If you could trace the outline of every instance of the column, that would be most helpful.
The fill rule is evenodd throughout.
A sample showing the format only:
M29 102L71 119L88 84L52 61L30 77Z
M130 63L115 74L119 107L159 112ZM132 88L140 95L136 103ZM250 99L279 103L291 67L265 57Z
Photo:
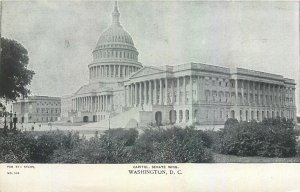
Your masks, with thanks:
M80 111L80 98L77 98L77 111Z
M138 92L137 83L135 83L135 105L137 108L138 104Z
M108 102L107 95L102 96L104 97L104 111L107 111L107 106Z
M140 82L139 85L139 106L142 106L142 82Z
M250 106L250 83L248 79L247 84L247 105ZM250 117L251 113L250 115L251 111L250 111L249 113L249 117ZM249 119L250 119L251 118L249 118Z
M153 93L152 86L152 82L150 79L149 84L149 100L148 104L151 105L152 105L153 99Z
M82 111L86 110L85 109L85 97L82 97Z
M89 109L90 113L92 110L92 96L89 96L90 103L88 104L90 104Z
M268 88L269 95L268 93L269 97L269 101L270 100L271 92L271 84L269 84L269 90ZM271 106L272 104L270 101L268 106Z
M111 94L110 99L111 110L114 111L114 105L113 98L113 94L112 96Z
M104 98L102 94L100 97L100 111L103 112L104 110Z
M235 105L238 105L239 96L238 95L238 81L236 78L235 83L235 93L236 97L235 100ZM240 115L238 114L237 114L238 116Z
M153 81L154 90L153 91L153 105L157 105L157 82L155 78Z
M113 70L112 68L113 72L113 76L115 77L117 73L116 72L116 65L113 65Z
M258 105L262 106L260 105L262 104L261 101L260 95L261 93L261 89L260 91L261 87L261 83L259 81L258 83L258 94L257 92L258 96Z
M85 110L88 111L88 96L86 96L85 99Z
M183 78L183 102L182 102L185 106L186 102L186 79L184 75Z
M193 104L193 79L191 75L190 78L190 102L188 103ZM190 119L192 122L192 118L193 118L191 115ZM192 114L192 111L189 113Z
M245 88L244 84L244 80L240 80L241 82L241 94L242 104L244 105L245 104L244 101L245 97L244 99L244 88Z
M132 89L131 91L132 88L131 83L128 87L128 106L132 107L130 106L132 106L132 101L131 103L132 99Z
M81 108L82 112L84 109L84 97L82 97L81 100L81 106L82 110Z
M135 84L132 84L132 105L134 108L135 104Z
M171 99L171 103L173 106L174 102L174 79L171 79L171 89L170 93Z
M127 99L127 90L126 92L127 86L124 86L124 104L126 108L127 106L127 102L128 104Z
M101 101L102 97L103 96L98 96L99 101L98 104L98 111L100 111L101 113L102 109L102 99Z
M160 84L160 96L159 100L160 98L159 103L161 105L163 105L163 95L162 90L163 92L162 85L163 84L162 81L164 80L160 79L159 78Z
M75 105L75 110L78 111L78 98L75 98L76 106Z
M147 104L147 82L145 81L143 82L144 86L144 99L143 103L144 105Z
M99 98L99 111L102 112L103 110L103 104L102 95L100 95Z
M103 95L103 110L105 113L106 109L106 104L107 106L106 99L106 95Z
M129 106L132 107L132 84L130 84L129 87Z
M265 104L265 89L264 85L266 84L262 83L261 84L261 90L262 88L261 95L262 93L261 105L264 106Z
M168 80L169 79L165 78L165 92L164 90L165 94L165 98L164 101L165 99L164 104L167 105L169 104L168 99Z
M200 103L200 80L201 82L200 76L197 76L197 81L196 79L197 85L197 97L196 102L199 103ZM224 90L224 95L226 98L226 93Z
M177 80L177 103L179 106L180 102L180 77L178 77ZM178 113L179 115L179 110Z
M95 96L94 99L94 111L97 112L98 112L98 96Z

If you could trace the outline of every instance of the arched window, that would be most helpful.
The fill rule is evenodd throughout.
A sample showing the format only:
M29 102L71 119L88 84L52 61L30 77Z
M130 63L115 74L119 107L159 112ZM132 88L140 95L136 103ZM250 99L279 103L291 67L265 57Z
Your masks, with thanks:
M174 124L176 121L176 111L174 110L170 110L169 113L169 120L171 124Z
M243 112L244 111L240 110L240 121L243 121Z
M182 122L183 118L183 111L181 109L179 112L179 122Z
M205 96L206 102L208 102L210 97L210 91L208 90L205 91Z
M234 120L235 116L235 111L233 109L231 112L231 118L233 118Z
M186 110L185 113L185 121L188 122L189 120L189 110Z

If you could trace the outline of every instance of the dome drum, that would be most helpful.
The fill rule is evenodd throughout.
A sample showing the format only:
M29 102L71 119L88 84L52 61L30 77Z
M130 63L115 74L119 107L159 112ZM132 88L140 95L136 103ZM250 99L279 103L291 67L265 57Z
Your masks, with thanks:
M99 65L91 65L89 68L89 75L90 81L110 81L108 82L122 80L128 77L133 73L137 71L143 67L139 66L133 65L124 64L126 65L118 64L103 64Z
M138 53L139 52L135 51L120 49L105 49L101 50L98 50L93 52L93 57L94 61L100 61L109 59L118 60L124 60L133 62L137 62L138 60Z

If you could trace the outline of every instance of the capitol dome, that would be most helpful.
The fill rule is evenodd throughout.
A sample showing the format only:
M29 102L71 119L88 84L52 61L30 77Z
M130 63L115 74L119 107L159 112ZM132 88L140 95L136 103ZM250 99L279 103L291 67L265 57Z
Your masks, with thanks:
M101 47L103 45L115 43L121 43L128 44L134 46L134 44L132 38L128 32L124 30L122 26L120 25L111 25L107 30L102 33L97 43L97 47Z
M129 76L133 73L143 67L138 61L138 52L134 45L133 40L130 34L124 29L119 20L120 16L118 9L117 3L116 1L112 15L112 22L110 26L101 34L95 48L93 52L93 62L89 65L90 73L90 81L119 81L120 79L124 79Z

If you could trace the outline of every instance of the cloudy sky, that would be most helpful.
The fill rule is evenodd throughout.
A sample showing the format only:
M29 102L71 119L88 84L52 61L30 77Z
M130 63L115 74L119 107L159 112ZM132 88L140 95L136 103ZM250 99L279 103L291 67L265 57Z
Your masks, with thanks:
M299 79L299 66L298 3L294 2L200 2L150 2L122 1L118 3L121 16L121 24L132 36L136 47L139 52L139 61L144 65L175 65L190 62L198 62L229 67L236 66L283 75L290 78ZM34 95L41 95L59 96L73 93L82 85L88 83L88 65L92 60L92 52L102 31L110 25L114 2L110 1L44 1L8 2L4 1L3 6L3 16L2 33L4 37L15 39L24 45L29 52L30 61L29 68L34 70L36 74L30 87Z

